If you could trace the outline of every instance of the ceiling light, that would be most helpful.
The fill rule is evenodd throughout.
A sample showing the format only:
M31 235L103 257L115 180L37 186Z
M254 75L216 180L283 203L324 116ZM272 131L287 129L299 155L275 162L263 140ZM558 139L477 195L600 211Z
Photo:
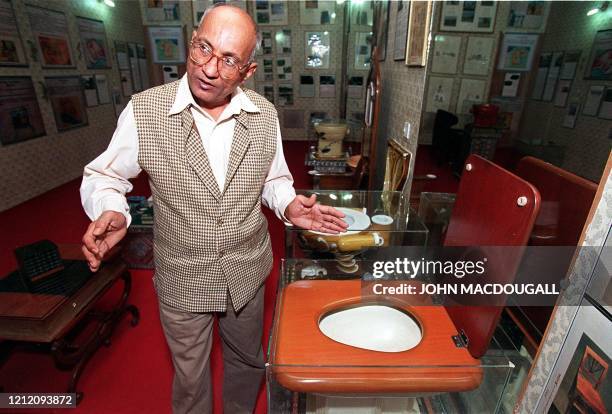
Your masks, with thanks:
M593 8L587 12L587 16L591 16L596 14L600 12L601 11L606 11L609 5L609 1L604 1L600 7Z
M104 0L104 2L107 6L115 8L115 4L113 0Z

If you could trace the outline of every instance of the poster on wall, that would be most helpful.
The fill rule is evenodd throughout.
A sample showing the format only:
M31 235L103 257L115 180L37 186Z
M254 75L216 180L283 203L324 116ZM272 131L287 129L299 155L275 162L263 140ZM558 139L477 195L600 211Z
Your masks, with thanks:
M497 2L493 1L443 1L442 13L440 21L440 31L478 32L493 32L497 7Z
M13 10L11 0L0 0L0 65L9 66L27 66L27 62L16 19Z
M146 56L146 50L143 44L136 44L137 48L138 64L140 75L141 80L142 90L147 90L150 86L150 82L148 72L148 62Z
M65 68L74 67L75 63L72 52L68 35L69 31L66 17L64 13L34 6L26 5L26 10L29 20L33 36L37 43L41 58L42 67Z
M605 86L601 85L596 85L590 87L587 95L582 114L588 116L597 116L598 114L602 98L605 90Z
M214 4L219 3L226 3L231 4L240 8L246 11L247 9L246 0L192 0L192 5L193 21L194 27L198 26L203 14L206 9Z
M563 52L556 52L552 54L552 59L550 67L547 74L545 87L542 96L542 101L552 101L561 69L563 60Z
M574 79L579 61L580 59L581 51L566 51L564 55L562 67L560 73L559 79L566 80L570 80Z
M491 64L491 59L495 42L495 38L489 37L469 36L463 67L463 74L486 76L488 75Z
M107 104L111 102L111 98L109 92L109 86L108 81L106 75L97 74L95 75L96 89L97 96L100 104Z
M129 70L130 68L128 49L127 43L122 41L114 41L115 47L116 57L117 61L119 70Z
M46 135L45 128L38 103L33 83L31 77L0 77L0 126L0 144L7 145Z
M389 6L390 2L384 1L376 2L376 11L377 37L378 57L379 61L384 61L386 58L386 53L388 36Z
M409 2L404 0L400 0L396 2L397 6L394 43L393 58L395 61L400 60L404 61L406 56L406 51L408 31L409 13L410 9Z
M538 68L536 74L534 85L532 91L531 98L537 100L541 100L542 98L548 74L552 61L552 53L542 53L539 58Z
M428 38L432 7L432 1L410 1L410 7L409 26L407 40L406 65L422 67L426 65L427 56Z
M329 32L305 32L306 39L305 52L305 64L306 68L323 69L328 69L330 65L330 36Z
M184 39L182 27L176 26L178 27L149 27L147 28L149 40L153 54L153 62L158 64L175 63L185 63L186 59L185 53L186 49Z
M83 89L83 85L79 76L69 76L65 77L45 77L46 91L53 110L57 129L59 132L81 127L87 126L88 122Z
M472 106L484 102L485 96L486 83L484 80L462 79L457 104L456 112L462 114L469 114Z
M534 34L521 34L505 33L500 50L500 56L498 70L515 71L527 71L531 70L533 59L539 36Z
M612 29L597 32L594 39L592 48L587 65L586 79L605 80L612 80Z
M450 111L450 101L452 94L454 79L450 78L431 76L429 81L427 97L426 112L436 112L439 110Z
M336 19L336 1L332 0L305 0L299 2L300 6L300 24L305 25L323 25L334 24Z
M291 43L291 29L283 29L276 31L275 37L276 47L276 51L277 55L290 54L292 50Z
M548 17L550 11L551 1L510 1L510 10L508 15L507 30L517 32L523 31L537 33L543 33L545 30Z
M167 24L172 25L181 23L180 4L180 0L139 0L141 1L143 13L142 14L143 25L148 25L152 24L156 25L163 24Z
M292 80L292 70L291 57L276 57L276 68L277 80L288 81Z
M253 15L255 22L259 25L288 25L288 17L287 2L284 0L255 0Z
M88 69L95 69L110 68L111 64L108 50L106 34L103 21L96 20L80 17L76 18L82 48L86 63Z
M371 61L371 52L372 32L357 32L355 38L355 54L354 69L359 70L369 70Z
M96 84L94 75L82 75L81 77L83 84L86 106L91 107L98 106L99 104L97 95Z
M142 85L139 66L138 61L137 47L135 43L128 43L128 52L130 65L130 69L132 77L132 83L134 87L134 91L143 91Z
M442 34L437 34L434 38L434 46L431 72L436 73L453 74L457 73L457 67L462 38L459 36L453 36Z

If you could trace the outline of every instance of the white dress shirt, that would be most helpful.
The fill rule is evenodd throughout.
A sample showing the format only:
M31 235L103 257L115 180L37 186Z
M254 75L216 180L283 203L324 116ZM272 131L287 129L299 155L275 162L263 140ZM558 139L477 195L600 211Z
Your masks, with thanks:
M110 210L124 213L129 227L131 218L125 194L131 191L134 186L127 180L135 177L142 171L138 161L138 133L131 100L119 117L118 124L107 150L86 166L80 191L83 207L91 220L95 220L105 211ZM251 112L260 112L258 108L239 87L235 90L229 103L216 121L196 103L192 96L186 75L180 81L175 101L168 115L181 113L187 105L191 104L191 111L211 168L220 190L224 188L236 121L233 115L240 113L242 109ZM284 158L280 128L277 121L277 141L276 152L269 169L262 191L262 200L265 205L274 211L280 219L286 221L284 214L285 208L295 197L295 191L293 187L293 179Z

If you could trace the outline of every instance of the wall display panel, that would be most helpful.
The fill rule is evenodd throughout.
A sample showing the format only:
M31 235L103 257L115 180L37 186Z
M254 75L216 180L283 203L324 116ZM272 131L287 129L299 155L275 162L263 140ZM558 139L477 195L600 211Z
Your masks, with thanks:
M143 91L142 82L138 60L137 47L135 43L128 43L128 53L130 65L130 69L132 78L132 83L135 91Z
M258 25L288 25L288 5L286 1L282 0L278 1L260 0L255 0L253 16Z
M275 34L276 51L277 55L291 54L292 50L291 41L291 29L283 29L281 30L277 30Z
M274 88L273 84L269 84L259 83L256 89L259 94L263 96L270 102L274 104L275 103L274 94Z
M371 54L372 32L357 32L355 35L355 52L354 69L359 70L369 70L371 61Z
M388 36L388 26L390 7L390 1L380 1L376 3L377 27L376 34L377 32L377 37L378 57L379 61L383 61L386 59L386 55Z
M26 4L26 10L29 20L33 36L35 38L41 58L42 67L65 68L76 67L69 39L67 19L65 13L33 6Z
M554 106L559 107L565 107L568 99L571 88L572 80L560 80L557 84L556 89L554 100Z
M336 20L336 1L330 0L304 0L299 2L300 6L300 24L305 25L325 25L334 24Z
M219 3L225 3L233 5L238 7L246 11L247 9L246 0L192 0L192 7L193 21L194 27L198 26L203 14L206 9L214 4Z
M431 72L436 73L455 74L457 71L458 62L462 38L459 36L454 36L442 34L437 34L434 38L434 46Z
M45 135L46 133L44 125L32 80L30 77L0 77L0 126L0 144L5 145L20 142Z
M593 41L593 45L586 69L587 69L586 78L600 80L612 80L612 29L597 32Z
M444 1L442 7L442 13L440 21L440 31L478 32L492 32L494 27L497 8L497 2L493 1Z
M510 8L507 23L507 30L515 32L521 31L537 33L542 33L546 30L546 25L552 2L548 1L511 1L509 6Z
M292 80L292 70L291 57L276 57L276 71L277 79L283 81L288 81Z
M120 115L125 108L127 104L127 102L122 96L121 92L118 87L117 89L115 86L112 90L112 99L116 117L119 118Z
M410 66L424 67L427 60L427 52L429 28L431 19L432 1L411 1L410 6L410 12L408 34L407 41L406 64Z
M148 61L146 55L146 50L143 44L136 44L137 48L138 64L140 74L142 89L145 90L150 87L150 82L148 72Z
M11 0L0 0L0 65L7 66L27 66L27 62L23 45L17 23L12 6Z
M394 60L405 60L406 52L410 6L408 1L400 0L395 3L397 8L395 30L393 57Z
M305 64L306 68L323 69L329 69L330 65L330 57L331 49L329 32L305 32Z
M336 95L336 81L335 76L329 76L323 75L319 77L319 98L334 98Z
M260 31L261 35L261 41L259 50L257 51L257 55L269 55L273 53L273 49L272 32L267 30L262 30L264 31Z
M299 96L305 98L311 98L315 96L315 91L314 76L302 75L300 78Z
M180 0L141 0L141 5L143 25L166 25L164 24L172 25L181 24Z
M467 46L463 68L463 74L486 76L489 74L495 42L495 38L489 37L473 36L469 36Z
M153 51L153 62L158 64L177 63L185 63L186 59L186 50L182 27L151 27L147 27L148 36L152 51Z
M109 84L106 75L96 74L95 77L97 97L100 104L106 104L111 103L111 98L109 92Z
M128 70L120 70L120 75L121 89L124 97L131 97L134 91L134 86L132 81L131 72ZM164 71L164 83L167 83L166 78L167 73L168 72Z
M548 72L552 63L552 53L542 53L539 58L538 68L536 74L535 80L532 87L532 91L531 98L538 100L542 99L547 77L548 76Z
M556 52L552 54L551 64L547 74L545 87L542 96L542 101L552 101L561 69L563 60L563 52Z
M77 17L77 24L82 48L86 63L88 69L95 69L110 68L111 64L106 33L103 21L95 20L81 17Z
M601 85L594 85L589 88L583 110L582 114L588 116L597 116L599 111L600 106L605 89L605 86Z
M539 35L531 34L521 34L505 33L500 50L500 56L498 70L517 71L530 71L532 66L535 51L538 41Z
M98 106L99 104L97 95L96 84L94 75L82 75L81 79L83 83L84 92L86 105L87 107L91 107Z
M348 98L357 99L361 99L363 95L364 83L364 76L351 76L348 80L348 88L347 92Z
M429 81L426 108L426 112L431 112L435 113L438 110L450 111L450 104L453 88L454 79L450 78L431 76Z
M83 127L88 125L88 121L82 82L80 76L71 76L69 77L49 77L45 78L46 92L52 106L58 131L65 131L76 128Z
M570 102L567 108L565 116L563 121L562 126L566 128L575 128L576 120L579 113L580 103L578 102Z
M564 54L562 67L560 72L559 79L566 80L570 80L574 79L577 69L581 55L581 51L568 51Z
M374 1L366 1L364 2L350 2L350 18L352 26L373 26L374 10Z
M269 82L274 80L273 71L274 64L274 60L270 57L260 57L256 59L258 64L258 69L255 73L255 77L260 81L264 81Z
M286 84L282 83L284 84L279 84L278 89L278 105L283 106L293 105L294 101L293 84Z
M472 106L484 102L485 96L486 83L484 80L462 79L457 105L456 112L462 114L469 114Z
M127 42L119 41L114 41L115 49L118 66L119 70L129 70L130 68L129 56Z

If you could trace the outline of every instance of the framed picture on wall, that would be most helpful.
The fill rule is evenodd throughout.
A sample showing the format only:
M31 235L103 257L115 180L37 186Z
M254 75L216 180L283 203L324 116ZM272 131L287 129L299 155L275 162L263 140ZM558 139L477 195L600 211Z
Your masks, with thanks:
M539 36L536 34L522 34L506 33L504 35L501 47L498 69L508 71L527 71L531 70L533 59Z
M563 62L560 74L559 79L566 80L572 80L574 79L581 54L581 51L566 51L563 58Z
M401 0L395 2L397 8L395 30L393 57L394 60L405 60L406 56L406 51L408 31L409 14L410 10L409 1Z
M590 56L586 66L587 70L586 77L588 79L603 80L612 80L612 29L607 30L598 31L595 36Z
M486 76L489 74L495 41L496 39L491 37L473 36L469 36L463 67L463 74Z
M431 76L429 80L427 96L426 111L435 113L438 110L450 111L450 101L452 96L453 88L454 78Z
M27 66L27 62L25 52L18 27L17 21L14 14L11 1L9 0L0 0L0 14L2 23L0 25L0 65L5 66Z
M336 1L303 0L299 2L300 8L300 24L305 25L325 25L334 24L336 20Z
M283 29L281 30L277 30L275 36L276 47L276 51L277 55L284 55L286 54L290 55L292 50L291 41L291 29Z
M493 32L497 7L497 2L493 1L444 1L442 7L442 12L440 22L440 31L478 32Z
M61 76L59 77L49 77L45 78L45 84L46 92L52 106L58 132L65 131L81 127L88 126L88 121L83 86L80 76Z
M265 30L260 31L261 37L261 41L259 50L257 52L258 55L269 55L273 53L273 44L272 37L273 39L272 31Z
M455 36L443 34L437 34L434 38L434 43L432 64L431 71L434 73L453 74L457 73L458 62L462 38L459 36Z
M459 97L457 103L456 112L460 114L469 114L472 106L484 102L485 96L486 83L484 80L466 79L462 79L460 88Z
M0 144L7 145L28 140L34 138L42 136L46 134L45 128L33 83L31 77L0 77L0 124L3 126L0 129Z
M522 31L536 33L543 33L545 30L550 9L552 2L548 1L511 1L509 6L510 8L508 15L507 28L508 31L518 32Z
M354 69L359 70L369 70L371 61L371 52L372 32L355 32L355 52Z
M367 1L365 2L350 2L350 18L352 26L373 26L374 10L374 1Z
M143 24L144 25L176 25L181 23L180 0L140 0Z
M111 98L109 92L109 86L108 81L106 75L98 74L95 75L96 89L99 104L106 104L111 103Z
M409 26L408 30L406 59L405 63L410 66L425 67L427 59L427 50L429 29L432 9L432 1L410 1Z
M543 96L544 91L546 84L548 74L552 61L553 53L542 53L539 58L538 68L536 74L534 83L532 87L532 91L531 98L537 100L541 100Z
M82 48L86 63L88 69L97 69L110 68L111 64L108 49L108 45L103 21L80 17L76 17Z
M159 64L176 63L178 64L186 62L186 46L183 34L183 29L179 26L174 27L168 26L155 27L150 25L147 30L150 45L153 55L153 62Z
M42 68L70 68L75 67L75 62L70 43L68 25L67 19L65 13L34 6L30 5L26 5L26 12L28 16L33 36L37 44L41 62Z
M378 51L378 57L379 61L384 61L386 57L386 53L388 36L389 7L390 2L386 1L381 1L376 3L375 10L375 23L377 27L376 34L377 32L376 44Z
M272 1L264 0L255 0L254 4L253 17L258 25L288 25L288 17L287 2L284 0L276 0Z
M317 69L329 69L330 65L330 33L326 31L324 32L305 32L305 64L306 68Z

